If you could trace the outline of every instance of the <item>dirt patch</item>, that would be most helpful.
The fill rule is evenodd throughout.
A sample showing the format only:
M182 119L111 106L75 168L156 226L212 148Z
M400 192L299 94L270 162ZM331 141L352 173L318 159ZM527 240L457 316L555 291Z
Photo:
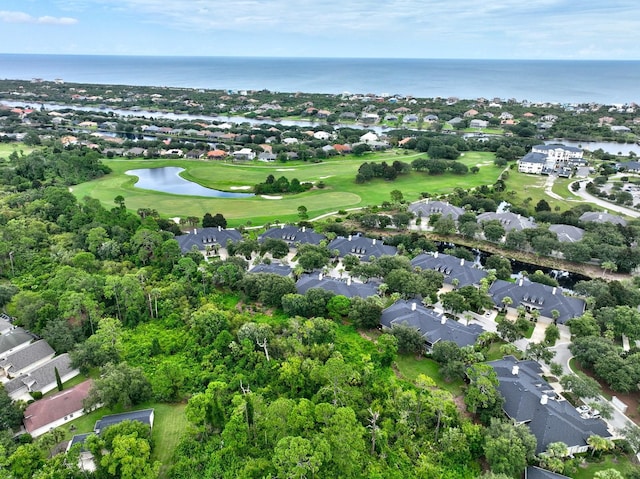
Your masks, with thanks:
M472 414L468 411L465 403L464 402L464 396L455 396L454 395L453 400L462 417L465 417L471 420L475 419L474 418Z

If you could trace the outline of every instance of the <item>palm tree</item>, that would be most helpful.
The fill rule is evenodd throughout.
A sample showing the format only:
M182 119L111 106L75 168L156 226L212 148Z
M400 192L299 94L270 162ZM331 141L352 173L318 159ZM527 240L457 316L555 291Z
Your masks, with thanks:
M592 448L592 457L596 451L600 452L609 450L615 447L614 442L610 440L594 434L590 436L587 440L587 444Z
M503 309L506 311L507 308L513 304L513 301L511 297L505 296L506 297L502 298Z

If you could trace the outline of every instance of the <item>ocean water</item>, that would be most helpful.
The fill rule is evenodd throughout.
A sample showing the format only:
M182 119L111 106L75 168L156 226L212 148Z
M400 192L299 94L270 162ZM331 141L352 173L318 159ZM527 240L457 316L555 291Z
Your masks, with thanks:
M476 98L480 97L566 103L595 102L609 104L640 103L640 61L491 60L294 58L194 57L90 56L0 54L0 79L37 79L52 80L60 78L67 82L185 87L234 90L257 89L285 92L401 94L427 98L442 97Z

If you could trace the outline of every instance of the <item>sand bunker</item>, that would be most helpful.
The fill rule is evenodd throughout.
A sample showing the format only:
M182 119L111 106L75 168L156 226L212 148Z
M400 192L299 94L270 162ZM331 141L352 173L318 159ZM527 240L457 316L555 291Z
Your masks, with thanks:
M261 195L262 198L272 200L278 200L282 199L282 196L277 196L265 195Z
M279 169L277 169L275 170L279 172L290 171L295 171L295 169L293 168L283 168Z
M230 190L249 190L253 187L249 186L246 186L247 185L243 186L232 186L231 185Z

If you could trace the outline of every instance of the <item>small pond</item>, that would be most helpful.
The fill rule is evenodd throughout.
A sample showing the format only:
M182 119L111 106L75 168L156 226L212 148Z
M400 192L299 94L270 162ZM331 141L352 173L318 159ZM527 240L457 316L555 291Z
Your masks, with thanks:
M150 168L130 170L126 171L125 174L138 177L138 181L133 185L137 188L162 192L179 195L224 198L242 198L254 196L252 193L242 193L228 192L207 188L183 178L178 174L185 169L178 167L163 167L159 168Z

